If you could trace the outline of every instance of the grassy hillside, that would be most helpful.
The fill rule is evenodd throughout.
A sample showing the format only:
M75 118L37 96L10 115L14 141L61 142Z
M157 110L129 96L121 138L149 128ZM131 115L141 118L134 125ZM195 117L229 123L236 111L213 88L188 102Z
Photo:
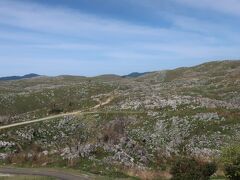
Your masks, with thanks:
M220 149L240 142L240 61L218 61L203 64L198 66L150 73L134 78L124 78L113 75L101 76L93 78L67 76L55 77L41 77L33 79L0 82L0 125L10 124L48 116L52 114L79 110L88 111L94 106L103 102L110 97L114 97L112 101L105 105L100 107L93 112L74 116L69 116L23 126L0 130L0 160L5 163L35 166L67 166L102 175L128 177L121 172L133 175L143 171L162 171L167 169L171 158L180 155L187 155L209 160L219 157Z

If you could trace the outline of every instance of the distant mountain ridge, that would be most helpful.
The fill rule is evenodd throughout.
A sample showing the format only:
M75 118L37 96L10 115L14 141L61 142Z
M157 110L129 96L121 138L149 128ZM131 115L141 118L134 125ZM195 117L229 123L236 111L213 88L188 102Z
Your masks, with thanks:
M114 78L136 78L147 74L154 73L152 72L145 72L141 73L137 72L133 72L127 75L121 76L113 74L108 74L100 75L93 78L111 78L109 79ZM29 73L31 74L27 74L22 76L14 76L0 77L0 81L9 81L16 80L27 79L42 76L34 73ZM68 76L70 77L72 76L66 75L64 76ZM60 75L59 77L61 77Z
M27 79L37 77L41 76L40 75L32 73L29 74L28 74L21 76L12 76L4 77L0 77L0 81L9 81L14 80Z
M233 66L233 67L237 64L239 64L240 60L225 60L223 61L212 61L201 64L196 66L188 67L180 67L175 69L165 70L156 71L142 72L133 72L129 74L125 75L109 74L104 74L96 76L88 77L90 76L67 75L51 76L51 77L73 78L73 77L77 78L81 77L82 78L94 78L107 80L111 80L115 79L115 80L123 78L138 78L139 80L144 79L151 79L154 77L158 79L160 78L160 79L164 77L166 73L168 74L172 74L170 79L172 79L175 73L179 74L174 77L176 78L180 78L182 74L180 73L187 69L191 70L195 70L197 69L200 71L206 71L210 70L208 68L212 69L216 69L215 66L216 66L222 70L222 69L226 68L225 65L228 66ZM0 77L0 81L8 81L15 80L28 79L36 77L43 76L34 73L30 73L23 76L16 76ZM46 76L46 77L50 77L50 76ZM156 77L159 76L161 77Z
M124 78L134 78L145 75L153 72L145 72L141 73L137 72L133 72L127 75L121 76Z

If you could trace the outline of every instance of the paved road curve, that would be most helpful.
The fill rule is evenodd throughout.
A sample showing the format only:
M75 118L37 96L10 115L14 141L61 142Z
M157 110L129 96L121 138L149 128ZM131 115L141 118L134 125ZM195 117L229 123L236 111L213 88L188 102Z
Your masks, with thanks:
M88 176L89 175L73 174L75 175L68 173L55 170L49 170L39 169L21 168L4 168L0 167L0 173L6 174L17 175L28 175L39 176L43 176L54 177L61 180L88 180L93 179Z

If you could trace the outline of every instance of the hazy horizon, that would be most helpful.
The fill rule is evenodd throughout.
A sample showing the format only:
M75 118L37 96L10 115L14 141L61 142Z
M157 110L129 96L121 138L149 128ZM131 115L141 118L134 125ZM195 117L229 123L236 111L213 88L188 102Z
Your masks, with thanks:
M83 0L79 1L69 0L0 0L0 76L24 75L32 72L38 74L52 76L66 74L72 75L93 76L104 74L113 74L124 75L134 72L144 72L169 69L186 66L191 66L210 61L240 59L239 53L240 45L240 20L240 2L235 0L214 0L210 1L184 0L161 0L157 1L151 0L125 0L119 1L107 0L103 1L97 0Z

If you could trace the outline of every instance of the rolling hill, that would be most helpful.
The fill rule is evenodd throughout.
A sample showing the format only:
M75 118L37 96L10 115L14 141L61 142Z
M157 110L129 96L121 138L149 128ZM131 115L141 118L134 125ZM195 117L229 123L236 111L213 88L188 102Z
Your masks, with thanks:
M14 80L27 79L37 77L41 76L40 75L32 73L31 74L27 74L23 76L12 76L4 77L0 77L0 81L7 81Z
M59 166L79 168L82 170L110 176L123 176L127 169L134 169L150 171L163 170L168 167L168 159L181 155L186 155L210 160L219 158L221 148L240 143L240 61L215 61L192 67L186 67L131 76L122 77L113 75L108 75L89 78L68 76L56 77L40 77L36 79L25 79L13 81L0 81L0 122L2 126L28 121L60 114L60 116L44 121L12 127L0 130L0 160L4 163L29 164L33 166ZM64 115L66 113L80 111L82 113L71 115Z

